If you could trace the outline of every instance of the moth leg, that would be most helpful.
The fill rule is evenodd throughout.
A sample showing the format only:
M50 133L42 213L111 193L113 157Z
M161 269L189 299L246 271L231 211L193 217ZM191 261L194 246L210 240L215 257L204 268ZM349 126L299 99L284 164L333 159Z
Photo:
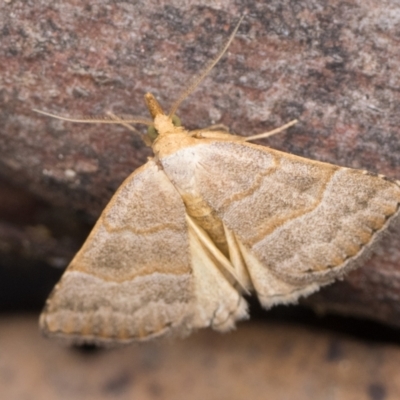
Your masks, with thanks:
M249 141L266 138L274 135L283 131L296 124L299 120L295 119L286 124L283 125L273 130L258 134L246 137L243 138L244 141Z
M147 135L142 135L135 127L128 123L127 123L122 119L117 116L111 112L107 112L106 115L108 116L117 123L122 125L139 136L143 141L146 146L151 147L152 144L151 141Z
M226 125L222 124L216 124L203 128L194 130L189 132L190 136L195 137L201 137L199 138L210 137L206 134L208 133L212 135L214 133L221 133L228 134L230 133L229 129Z
M221 123L219 124L214 124L200 130L222 131L229 133L229 127Z

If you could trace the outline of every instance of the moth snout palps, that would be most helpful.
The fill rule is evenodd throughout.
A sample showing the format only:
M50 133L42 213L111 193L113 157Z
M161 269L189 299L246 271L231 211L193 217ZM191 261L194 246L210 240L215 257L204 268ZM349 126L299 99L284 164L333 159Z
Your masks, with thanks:
M237 321L248 317L247 305L243 297L245 293L254 292L265 309L277 304L295 303L299 297L308 295L358 266L389 226L399 220L400 186L398 181L390 181L382 176L311 160L247 142L293 126L294 121L269 133L247 137L236 136L221 130L209 128L189 131L182 127L175 113L180 104L197 86L223 55L238 29L238 24L221 52L186 89L174 104L169 114L165 114L156 99L150 93L145 96L152 119L122 119L113 115L101 120L80 120L56 117L77 122L117 123L134 130L131 124L140 123L150 126L144 141L153 148L154 157L130 175L119 188L101 215L87 240L72 261L49 297L40 318L40 326L45 335L74 343L91 343L109 345L146 340L170 334L185 335L198 328L209 327L221 331L232 329Z

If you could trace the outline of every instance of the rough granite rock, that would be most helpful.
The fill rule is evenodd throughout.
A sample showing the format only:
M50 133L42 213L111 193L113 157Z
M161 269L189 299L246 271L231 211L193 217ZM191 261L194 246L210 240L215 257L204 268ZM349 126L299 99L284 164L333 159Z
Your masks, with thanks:
M275 148L307 157L350 167L365 169L400 178L400 72L399 33L400 5L394 1L277 0L267 1L152 1L120 2L101 0L93 4L56 0L52 3L40 1L0 1L0 177L54 206L83 211L95 218L127 175L144 162L151 153L143 144L140 138L118 126L74 124L48 118L31 112L35 108L70 116L98 115L110 111L122 115L147 115L143 100L144 92L151 91L167 109L179 95L180 91L204 64L215 56L240 16L246 14L238 34L225 57L178 111L182 121L189 128L203 127L215 123L223 123L236 133L248 135L266 131L298 117L300 124L264 142ZM398 231L390 236L364 268L354 271L344 280L311 297L307 302L321 310L334 310L353 315L363 315L400 327L400 251Z

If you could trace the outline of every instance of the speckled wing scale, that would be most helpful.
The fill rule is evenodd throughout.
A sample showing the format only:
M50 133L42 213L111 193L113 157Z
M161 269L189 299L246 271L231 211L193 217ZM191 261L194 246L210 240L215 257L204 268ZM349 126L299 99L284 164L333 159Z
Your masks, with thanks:
M309 294L360 264L371 248L391 224L399 220L400 190L399 183L365 172L306 159L261 146L235 141L228 134L223 141L221 133L215 141L209 134L207 140L200 140L191 147L183 148L161 159L165 172L179 190L189 212L193 209L193 204L203 204L203 216L198 209L194 212L200 222L207 215L214 215L234 240L228 250L228 256L236 251L244 262L250 283L248 288L255 290L264 307L296 301L299 296ZM183 174L179 168L185 159L185 168ZM194 183L189 183L191 177L195 177Z
M121 186L102 214L87 241L75 257L48 299L40 320L41 328L46 335L54 336L67 342L107 345L128 343L133 340L145 340L175 332L184 335L194 329L206 326L212 326L222 331L232 327L236 318L246 317L246 305L240 295L215 266L211 258L204 250L195 233L187 228L185 208L182 199L163 171L154 161L150 161L129 177Z
M151 124L152 133L146 141L151 144L155 157L135 172L123 183L102 214L85 244L75 257L48 299L40 320L41 329L46 335L74 343L90 343L109 345L146 340L171 334L185 335L196 329L209 326L220 331L231 329L236 321L247 317L247 306L242 295L254 291L264 307L268 308L276 304L296 302L298 298L312 293L359 265L388 228L400 220L400 185L381 176L306 159L250 143L244 138L212 130L187 131L177 124L173 115L181 102L196 86L223 54L237 30L237 26L224 49L172 107L170 114L166 116L152 94L146 94L146 101L154 122L139 119L128 121L114 117L96 122L119 123L130 128L129 123Z
M75 341L97 342L102 344L111 341L127 342L133 337L155 337L182 324L188 313L188 308L192 298L193 279L189 261L188 236L185 223L183 203L178 194L165 175L154 162L150 161L131 175L121 186L103 213L83 247L77 254L48 300L40 321L44 333ZM163 209L155 208L153 203L156 198L163 205ZM170 291L171 286L176 287L176 296L172 298Z

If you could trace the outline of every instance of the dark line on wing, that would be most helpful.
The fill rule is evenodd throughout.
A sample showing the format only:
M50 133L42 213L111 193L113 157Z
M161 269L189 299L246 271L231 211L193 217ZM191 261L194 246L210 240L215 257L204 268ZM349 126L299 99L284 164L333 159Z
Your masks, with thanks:
M255 177L255 181L253 185L244 191L239 192L225 200L220 207L224 208L249 196L256 192L260 187L265 177L271 175L277 171L281 162L274 155L274 165L270 167L266 170L259 173L257 177Z
M106 222L106 218L103 216L98 219L100 220L107 231L108 232L112 233L128 231L138 235L154 234L155 233L168 230L171 231L181 232L187 230L186 223L187 222L183 222L184 229L178 225L171 222L168 222L147 228L143 228L141 229L126 225L122 227L115 228L110 226L110 223Z
M246 243L251 243L250 246L253 246L264 238L283 226L288 223L298 218L311 213L315 211L321 204L327 187L329 185L337 171L341 169L335 169L329 176L321 187L319 195L315 198L314 202L311 206L302 208L298 210L292 211L283 217L275 219L273 227L269 226L249 239L246 240Z

